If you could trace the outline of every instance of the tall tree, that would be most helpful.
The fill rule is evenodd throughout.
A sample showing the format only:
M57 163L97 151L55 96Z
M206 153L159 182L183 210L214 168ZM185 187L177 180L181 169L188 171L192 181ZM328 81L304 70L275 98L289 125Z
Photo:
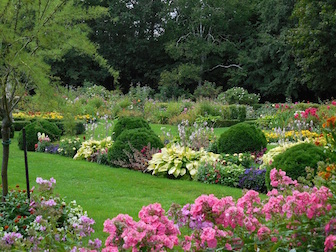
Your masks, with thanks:
M184 0L175 0L171 2L171 11L170 30L176 35L167 46L166 49L175 60L179 62L179 65L170 71L172 75L178 74L181 78L177 79L178 83L186 88L193 89L198 85L202 84L204 80L223 82L223 70L230 68L235 68L236 70L241 68L238 56L239 49L241 44L246 38L245 28L249 20L249 10L251 1L229 0L196 0L192 1ZM165 83L170 72L165 72L162 76L161 83ZM215 81L212 76L219 76ZM186 78L189 82L185 82Z
M12 116L12 112L16 105L26 92L32 89L39 88L43 93L50 94L52 91L49 80L50 67L46 63L47 58L59 58L66 52L74 47L83 52L93 57L99 64L106 65L105 60L97 54L96 46L88 40L87 35L89 30L85 22L86 20L98 17L107 12L104 8L99 7L82 8L83 1L75 0L0 0L0 82L1 86L0 93L0 115L2 119L2 136L3 152L1 176L2 178L2 190L3 198L8 192L8 167L10 136L10 127L13 121Z
M293 17L298 18L298 25L291 30L290 42L294 50L297 64L303 72L302 83L315 93L315 97L328 98L336 92L336 84L335 86L336 77L336 2L331 0L297 0L295 6Z
M109 17L98 19L89 24L95 32L91 37L92 40L100 45L99 51L120 74L119 81L121 87L126 92L131 84L135 84L148 85L155 88L158 81L161 70L169 60L167 55L164 50L164 40L162 36L165 30L165 17L167 14L167 3L163 0L117 0L113 1L101 1L103 5L109 8Z
M286 98L298 98L300 93L302 94L303 90L300 81L300 71L295 63L294 56L292 52L292 48L288 41L288 31L295 26L296 20L291 18L292 12L295 4L295 0L261 0L256 6L256 13L258 13L258 22L255 23L254 28L255 32L251 36L244 45L244 50L241 51L241 57L243 62L245 74L239 81L243 81L244 87L252 91L259 92L264 100L269 99L276 101L282 101Z

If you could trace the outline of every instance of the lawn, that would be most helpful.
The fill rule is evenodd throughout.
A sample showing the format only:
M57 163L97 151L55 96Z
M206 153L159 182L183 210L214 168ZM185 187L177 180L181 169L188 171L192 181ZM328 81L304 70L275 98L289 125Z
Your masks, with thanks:
M137 215L141 207L158 201L166 211L173 202L181 204L191 203L199 196L203 194L213 194L218 197L231 195L235 198L242 196L242 191L238 189L226 187L218 185L209 185L197 182L165 179L122 168L114 168L84 161L76 161L66 157L55 155L41 153L29 152L28 157L30 182L31 186L36 186L36 177L41 177L47 179L53 177L57 180L56 189L56 193L63 197L66 197L66 201L76 200L87 211L89 216L95 219L96 223L94 237L106 238L108 236L102 231L104 219L112 218L121 213L127 213L137 220ZM9 174L9 184L12 189L18 184L25 189L24 153L18 149L17 139L13 139L10 148L10 154L8 174ZM2 151L2 146L0 146L0 151Z

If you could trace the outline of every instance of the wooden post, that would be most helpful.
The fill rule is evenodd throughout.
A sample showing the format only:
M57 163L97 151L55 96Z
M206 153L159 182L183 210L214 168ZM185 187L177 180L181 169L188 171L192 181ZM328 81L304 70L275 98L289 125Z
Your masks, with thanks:
M27 196L30 201L30 193L29 176L28 167L27 152L26 139L26 135L25 128L22 129L23 137L23 147L24 151L25 167L26 178L27 192Z

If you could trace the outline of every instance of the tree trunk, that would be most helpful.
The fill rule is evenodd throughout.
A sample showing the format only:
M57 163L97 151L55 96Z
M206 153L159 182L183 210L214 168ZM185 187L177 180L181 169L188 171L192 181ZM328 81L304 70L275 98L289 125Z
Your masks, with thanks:
M2 166L1 174L2 180L2 201L4 201L4 197L8 194L8 173L7 175L8 167L9 154L10 134L10 130L11 122L9 118L5 117L2 122L2 127L1 131L2 135L3 153Z

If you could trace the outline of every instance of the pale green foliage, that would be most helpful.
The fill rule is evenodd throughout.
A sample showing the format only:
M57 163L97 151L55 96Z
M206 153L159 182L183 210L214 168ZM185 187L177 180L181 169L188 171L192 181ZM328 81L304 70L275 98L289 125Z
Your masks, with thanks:
M0 64L1 94L2 98L7 100L8 107L5 111L8 115L15 106L15 95L18 99L27 91L38 87L41 94L50 94L49 77L49 67L45 60L52 58L55 59L60 58L69 50L73 48L92 57L101 65L107 66L106 61L102 57L97 54L96 46L87 39L89 29L86 24L86 20L94 19L106 13L105 8L99 7L95 7L83 8L81 1L69 0L0 0L0 32L1 36L0 45Z
M188 147L183 147L179 145L173 145L169 147L162 148L160 153L157 153L152 156L152 160L149 161L148 171L153 171L152 174L163 174L174 175L175 178L184 176L186 174L191 176L193 179L197 173L198 167L200 163L205 162L214 162L221 157L220 156L211 152L207 152L202 149L199 151L194 151Z
M107 66L106 62L102 57L97 54L97 48L87 37L89 30L86 21L103 15L108 12L105 8L99 7L83 7L83 1L73 0L0 0L0 97L0 116L2 119L3 142L8 142L11 125L13 121L11 114L22 97L30 91L39 89L40 94L49 98L44 98L51 101L55 92L49 84L50 78L50 68L46 62L49 59L58 59L70 49L74 49L91 56L96 61L100 64ZM8 193L8 174L7 176L9 153L9 146L4 146L2 169L2 181L3 197Z
M100 141L98 140L91 140L83 142L80 148L74 157L75 160L87 159L86 160L90 159L93 154L98 151L104 150L105 151L112 146L113 142L110 136Z

